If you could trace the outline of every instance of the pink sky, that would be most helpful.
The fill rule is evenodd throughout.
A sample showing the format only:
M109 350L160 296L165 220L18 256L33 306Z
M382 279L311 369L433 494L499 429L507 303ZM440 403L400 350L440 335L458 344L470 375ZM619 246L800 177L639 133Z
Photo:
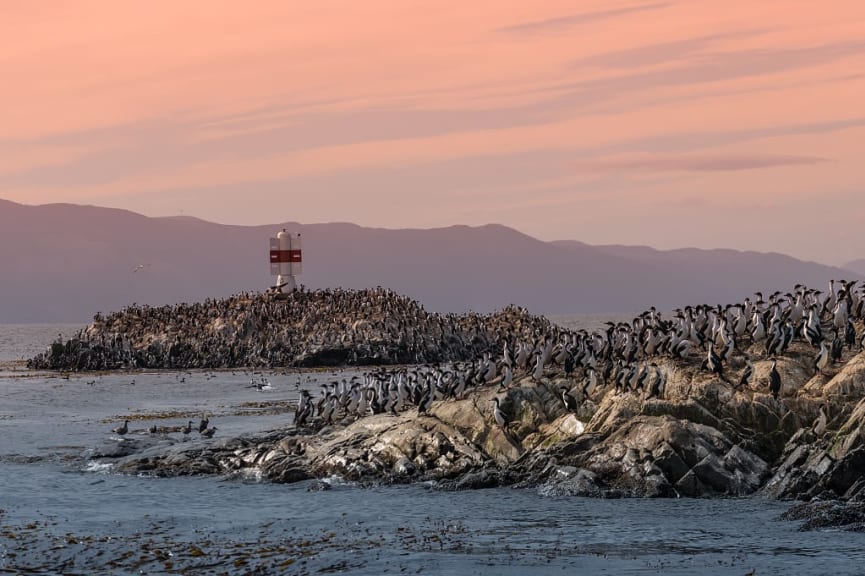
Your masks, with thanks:
M836 265L865 254L865 1L666 0L537 2L391 1L122 2L95 0L52 6L37 2L4 2L0 31L5 43L0 59L4 87L0 118L0 198L31 204L68 202L120 207L151 215L187 214L227 224L342 221L393 228L500 222L542 239L576 239L591 243L647 244L660 248L695 246L777 251Z

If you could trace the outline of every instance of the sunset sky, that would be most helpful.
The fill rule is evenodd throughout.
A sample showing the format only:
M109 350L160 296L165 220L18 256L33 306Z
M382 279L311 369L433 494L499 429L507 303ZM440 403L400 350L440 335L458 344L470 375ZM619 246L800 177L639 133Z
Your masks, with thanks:
M67 202L126 208L149 215L187 215L233 224L346 221L390 228L502 223L544 240L575 239L590 243L646 244L659 248L694 246L776 251L836 265L865 255L865 2L860 0L502 1L389 1L121 2L102 0L53 3L0 0L3 86L0 113L0 198L31 204Z

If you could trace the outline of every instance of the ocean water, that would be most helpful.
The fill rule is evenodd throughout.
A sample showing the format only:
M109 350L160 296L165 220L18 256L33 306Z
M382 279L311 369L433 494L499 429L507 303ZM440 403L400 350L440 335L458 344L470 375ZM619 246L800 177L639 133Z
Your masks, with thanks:
M154 441L200 443L286 426L292 417L286 407L297 398L299 388L317 389L320 382L349 376L353 372L165 372L63 375L30 372L22 367L19 356L41 350L65 330L71 334L77 327L0 326L0 491L0 572L39 574L511 574L865 574L865 535L832 530L799 533L797 524L778 519L788 504L756 499L603 500L551 497L523 488L444 493L430 485L371 487L342 483L338 479L282 485L259 482L253 477L202 477L160 478L116 474L109 464L89 459L95 451L125 441L110 431L131 416L129 438L149 441L148 427L153 424L172 430L206 412L219 430L212 440L170 432ZM268 381L270 390L257 390L253 382Z

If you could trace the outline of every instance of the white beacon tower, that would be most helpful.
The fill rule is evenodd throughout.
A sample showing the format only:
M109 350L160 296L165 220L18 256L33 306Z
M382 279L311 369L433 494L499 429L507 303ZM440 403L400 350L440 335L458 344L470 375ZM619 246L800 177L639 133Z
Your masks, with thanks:
M274 238L270 238L270 267L271 275L277 276L275 291L279 293L284 292L293 292L296 288L296 276L302 273L301 237L299 233L290 233L284 229Z

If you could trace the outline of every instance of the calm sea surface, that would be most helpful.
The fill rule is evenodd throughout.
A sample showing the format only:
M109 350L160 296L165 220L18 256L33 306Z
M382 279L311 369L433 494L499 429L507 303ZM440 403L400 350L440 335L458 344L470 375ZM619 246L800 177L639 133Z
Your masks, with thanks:
M291 417L283 408L303 388L317 389L319 382L350 376L351 372L208 372L57 375L26 371L19 360L45 348L58 334L71 335L79 326L0 326L0 572L36 574L408 574L708 574L849 575L865 573L865 535L837 531L797 532L798 524L777 519L788 505L759 499L671 500L602 500L549 497L532 490L501 489L444 493L431 486L363 487L337 482L278 485L257 482L255 478L192 477L168 479L119 475L87 457L94 451L124 441L110 431L131 415L129 438L146 439L148 426L176 427L207 412L219 430L212 440L171 432L164 441L202 443L287 425ZM267 379L272 389L260 391L250 384Z

